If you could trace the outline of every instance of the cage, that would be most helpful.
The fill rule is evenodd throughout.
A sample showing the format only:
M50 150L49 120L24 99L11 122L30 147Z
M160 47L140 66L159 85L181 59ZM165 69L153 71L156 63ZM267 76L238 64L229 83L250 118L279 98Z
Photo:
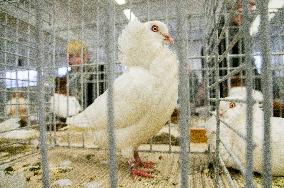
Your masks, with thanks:
M284 187L284 178L283 155L280 149L284 139L281 135L284 131L284 101L283 0L258 1L250 0L206 0L65 0L0 0L0 157L0 187L192 187ZM172 115L164 122L162 128L141 143L138 149L142 158L156 162L150 173L154 178L130 176L131 169L116 147L114 112L112 104L115 80L129 71L131 67L124 66L119 58L119 37L126 26L135 19L144 22L155 20L165 23L176 42L168 47L178 56L178 99ZM95 130L87 128L83 130L69 130L67 119L83 112L100 96L105 95L108 90L108 108L105 138L109 147L101 148L94 141ZM240 105L246 107L234 111ZM85 124L83 120L78 124Z

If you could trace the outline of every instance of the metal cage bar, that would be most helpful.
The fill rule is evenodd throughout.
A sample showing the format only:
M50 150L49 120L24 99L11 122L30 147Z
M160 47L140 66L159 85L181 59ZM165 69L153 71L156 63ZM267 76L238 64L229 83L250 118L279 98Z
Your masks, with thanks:
M36 42L37 56L38 61L37 65L38 65L37 69L39 74L38 75L38 111L41 113L38 113L39 120L40 136L40 142L41 162L42 166L43 176L42 180L44 187L50 187L49 178L48 156L47 154L47 145L46 140L47 142L46 131L46 124L45 120L46 118L45 109L44 82L45 76L43 71L44 61L43 53L44 41L42 19L42 14L41 9L43 1L39 0L37 1L36 2L36 30L37 28L36 38L37 44Z
M106 38L107 64L107 75L108 75L107 79L108 85L107 108L107 123L108 141L108 145L109 167L109 175L110 187L114 188L117 187L117 175L116 152L116 145L115 141L114 124L114 119L113 96L113 91L114 69L115 62L114 59L114 50L115 30L115 7L114 3L110 0L107 4L106 17L107 23Z
M180 187L188 187L188 170L189 158L188 154L189 148L188 139L189 141L188 134L189 131L188 126L188 105L189 99L188 76L185 68L186 66L187 52L186 48L187 44L187 33L185 13L185 5L186 1L182 0L178 0L176 9L177 13L177 48L179 63L179 79L178 94L178 98L180 101L180 120L179 124L181 132L181 151L180 155L181 163L181 183Z
M257 5L259 5L260 13L260 18L261 20L260 25L261 45L261 49L263 61L263 65L262 70L263 71L262 84L263 89L262 89L264 96L263 106L264 112L264 131L263 154L263 187L267 188L271 186L272 181L271 164L271 151L270 147L271 139L271 120L270 118L272 114L272 92L271 88L272 82L271 74L272 76L271 68L270 45L269 32L268 27L269 29L268 10L268 0L264 0L262 1L257 1Z

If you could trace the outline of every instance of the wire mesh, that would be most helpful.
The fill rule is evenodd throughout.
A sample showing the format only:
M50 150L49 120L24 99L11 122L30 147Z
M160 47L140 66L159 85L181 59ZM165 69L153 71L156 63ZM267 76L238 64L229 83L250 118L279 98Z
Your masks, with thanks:
M260 101L254 101L252 95L253 89L262 90L266 107L263 106L263 112L266 113L266 122L262 126L266 127L262 134L266 136L263 141L257 141L263 143L263 149L266 148L266 152L263 152L263 164L267 170L263 175L263 181L268 180L262 185L267 186L271 186L271 156L269 148L271 149L270 142L270 123L271 115L272 99L272 90L275 93L270 82L271 72L269 56L275 54L272 49L271 52L268 47L272 38L269 24L273 25L275 23L267 17L273 17L273 11L268 8L272 3L262 2L263 4L256 4L256 9L252 12L250 3L255 3L251 1L234 2L229 8L230 11L226 10L227 5L223 9L223 15L219 16L218 22L213 25L218 27L212 28L209 27L209 35L205 39L206 47L208 54L204 53L206 57L211 57L206 59L209 64L215 54L217 54L217 64L213 64L214 68L212 69L206 67L206 72L209 77L209 100L212 106L211 109L216 109L217 126L216 135L216 141L217 143L219 135L225 136L219 131L218 121L220 117L219 105L220 101L226 101L226 100L245 103L247 107L246 114L246 127L245 135L241 136L237 131L235 131L233 126L227 124L222 120L221 132L228 130L222 127L225 126L246 141L247 146L246 151L247 151L246 160L242 159L242 163L232 155L236 164L241 165L239 169L245 169L244 177L246 180L246 187L254 187L253 178L253 172L255 169L255 164L253 154L255 155L253 144L255 138L259 132L254 133L253 129L259 130L259 125L256 124L253 116L258 114L253 113L255 104ZM241 101L234 97L226 98L231 87L237 86L245 86L247 89L246 101ZM231 26L227 25L234 19L238 18L236 15L237 5L244 7L236 30L236 24ZM231 150L226 146L232 147L228 141L225 145L221 137L221 141L224 148L230 155L236 152L240 152L235 149ZM260 50L263 62L261 66L258 59ZM237 47L240 51L235 56L234 48ZM256 19L262 30L255 27ZM267 20L259 21L259 14L262 14L262 18ZM213 13L209 10L208 15L216 14L213 7ZM233 36L231 31L232 27L236 31ZM216 143L216 152L218 153L218 144ZM217 72L217 75L211 77L210 74L213 74ZM221 93L214 94L215 89ZM217 33L217 39L213 38ZM218 26L220 22L224 25ZM257 33L252 33L250 29ZM219 95L222 97L218 100ZM259 38L262 35L266 36ZM246 169L244 166L246 162ZM281 69L279 66L277 69ZM262 79L262 85L260 82Z
M128 22L136 16L140 21L159 20L165 22L176 41L176 45L169 47L178 53L180 67L179 100L180 116L179 121L180 127L178 139L172 136L177 128L170 121L166 123L167 137L163 144L167 144L166 149L161 150L157 147L156 136L147 141L140 151L151 154L162 153L180 154L180 181L177 186L186 187L195 185L190 176L194 158L190 135L193 121L196 117L205 121L211 117L216 118L214 125L215 140L209 143L213 150L211 154L214 160L214 181L216 188L223 183L223 171L231 187L237 187L228 167L228 159L243 173L247 187L254 187L254 149L260 146L254 138L255 133L253 107L260 102L252 98L253 91L262 89L264 99L262 107L264 113L263 168L263 187L269 187L272 182L271 146L270 145L272 132L270 119L271 115L284 118L283 29L283 8L271 9L267 1L256 4L256 9L251 12L250 7L245 6L250 0L243 1L243 24L231 24L238 15L236 11L239 7L237 0L227 1L223 0L207 1L130 0L119 6L115 1L91 1L87 0L45 1L23 0L25 1L9 1L1 2L0 15L0 96L0 117L1 123L12 117L19 118L27 124L22 127L16 127L15 130L36 130L40 141L43 173L42 180L45 187L55 180L52 169L48 165L47 160L54 162L53 153L81 151L100 151L93 140L91 131L76 133L64 130L66 119L73 114L72 104L74 97L80 106L78 112L84 110L99 96L112 88L111 80L127 71L118 61L117 39ZM230 122L225 121L219 114L221 102L233 102L247 105L247 130L239 130ZM121 181L121 165L115 166L121 158L116 158L112 117L110 116L109 132L110 158L110 173L106 173L106 179L110 177L110 181L105 183L117 188ZM226 132L231 132L247 146L246 159L241 159L224 136ZM227 99L230 90L237 86L246 86L248 93L245 99L231 98ZM1 159L1 165L17 160L18 154ZM11 149L15 145L28 143L21 140L1 145ZM31 153L39 152L36 147L20 153L23 158ZM253 33L248 29L259 19L259 29ZM83 159L81 172L86 171L91 164ZM67 52L69 46L77 48L76 55ZM86 180L82 173L76 185L81 184ZM13 115L7 111L12 108L16 109ZM52 105L58 101L64 101L59 106ZM55 114L63 109L67 110L61 115ZM48 178L48 171L52 173ZM110 109L110 115L114 112ZM0 134L8 131L4 130Z

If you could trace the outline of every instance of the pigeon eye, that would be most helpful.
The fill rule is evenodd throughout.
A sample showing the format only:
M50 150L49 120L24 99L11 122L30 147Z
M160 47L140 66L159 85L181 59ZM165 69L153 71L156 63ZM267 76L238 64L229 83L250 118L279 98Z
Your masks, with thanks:
M153 32L158 32L159 30L158 26L154 25L153 25L151 29Z
M237 105L233 102L230 102L229 104L229 108L233 108Z

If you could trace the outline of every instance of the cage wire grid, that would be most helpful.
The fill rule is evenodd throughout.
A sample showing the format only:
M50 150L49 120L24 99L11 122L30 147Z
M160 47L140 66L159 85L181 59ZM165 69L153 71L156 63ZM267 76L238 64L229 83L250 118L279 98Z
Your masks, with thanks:
M171 137L166 151L154 150L152 139L149 148L139 150L149 153L175 153L180 154L180 187L189 187L191 179L188 174L191 167L190 161L195 159L192 154L188 140L188 122L197 109L196 98L197 88L193 87L196 75L204 79L204 104L207 113L216 117L216 143L210 146L210 155L214 162L214 187L220 187L223 180L219 172L224 171L230 188L239 186L232 177L224 162L220 153L221 148L225 149L231 158L238 167L245 180L245 187L252 187L257 186L253 180L253 151L254 147L252 123L253 119L252 108L255 102L252 97L252 91L254 87L253 78L260 77L262 81L262 90L265 98L263 102L264 120L263 169L263 187L270 187L272 183L271 171L270 130L270 119L272 111L272 72L279 77L279 94L278 99L283 103L283 83L283 42L283 29L272 34L273 24L269 23L269 15L276 14L268 9L268 1L258 1L253 15L251 16L247 7L248 0L244 0L243 7L243 23L234 36L230 35L230 21L236 14L233 7L228 10L228 6L235 7L237 1L204 1L204 9L203 15L189 14L187 9L189 1L179 0L175 2L164 0L166 12L159 15L152 14L157 10L151 9L155 2L148 0L141 14L141 21L147 21L155 19L169 23L176 36L176 49L180 65L179 70L179 95L180 115L179 124L181 131L180 149L173 148ZM128 21L117 13L124 8L129 8L129 19L134 16L133 12L137 7L142 6L139 1L130 1L121 7L116 5L114 1L91 1L83 0L78 1L66 0L61 5L58 1L29 0L25 1L9 1L1 2L1 52L4 63L0 62L1 70L1 90L2 94L1 119L8 119L5 106L16 106L16 117L20 117L19 113L20 105L27 105L27 126L15 129L30 129L39 127L40 150L42 173L42 187L51 187L48 154L57 148L78 149L95 149L95 144L87 145L87 133L80 133L78 138L68 132L64 139L60 139L55 115L49 107L50 103L50 96L57 92L55 84L50 78L55 78L59 73L59 68L65 68L67 88L67 116L69 113L69 95L73 87L70 83L73 76L79 76L80 82L75 86L83 88L78 95L84 110L88 105L86 88L88 83L93 83L93 94L91 101L101 94L108 88L109 92L108 101L109 179L109 186L118 187L117 162L113 125L112 84L114 78L121 74L117 57L117 38L121 31ZM230 89L233 77L239 72L242 84L247 87L247 100L229 100L247 104L247 134L242 133L229 124L220 119L219 114L212 113L212 110L219 111L219 102L228 100L221 96L220 85L225 82ZM80 70L76 73L69 73L68 55L66 55L65 47L74 37L87 42L88 48L98 48L93 51L96 63L75 65L70 67ZM223 125L229 129L246 142L247 151L246 156L247 163L243 164L220 137ZM260 33L253 37L249 36L249 26L251 17L256 18L260 14ZM196 39L193 31L201 33L200 42L205 48L205 53L200 55L195 52L190 52ZM253 75L253 68L250 61L255 56L262 56L262 62L261 75ZM244 52L232 55L231 50L239 40L244 40ZM195 60L205 61L204 67L199 66L190 68L191 72L185 67L192 62L196 64ZM9 103L9 99L15 91L22 94L22 97L17 96L15 103ZM27 71L27 78L23 79L19 78L18 71ZM225 49L221 54L218 50L219 45L225 39ZM236 67L231 66L233 59L240 59L240 66ZM2 73L15 72L15 78L8 78ZM37 71L36 81L30 78L31 70ZM80 60L84 62L84 48L80 48ZM38 149L33 149L21 157L37 153ZM169 10L172 6L176 7L176 14L169 14ZM2 164L20 159L16 156L9 159ZM5 87L9 82L15 84L14 89ZM275 27L283 25L283 21L279 19ZM223 27L219 27L220 19L224 19ZM270 41L276 41L277 45L273 45L272 50ZM27 98L23 104L20 101L23 96ZM21 15L14 10L19 10L26 13ZM220 75L219 71L226 71L226 75ZM90 67L91 71L85 72L86 67ZM91 81L84 78L92 75ZM168 123L168 130L171 135L171 127ZM97 39L94 44L89 38ZM24 61L24 66L19 65L20 61ZM78 139L76 143L72 143L72 139ZM36 82L36 87L29 85ZM89 34L92 28L94 35ZM200 20L206 22L202 26ZM56 22L64 22L63 26ZM20 87L24 83L28 87ZM105 53L100 54L104 47ZM90 7L95 10L90 13ZM95 20L89 20L93 15ZM277 61L272 65L271 60ZM71 16L77 14L77 18ZM246 70L245 76L242 70ZM280 9L281 15L284 10ZM190 100L190 106L187 105ZM33 122L37 122L37 126Z

